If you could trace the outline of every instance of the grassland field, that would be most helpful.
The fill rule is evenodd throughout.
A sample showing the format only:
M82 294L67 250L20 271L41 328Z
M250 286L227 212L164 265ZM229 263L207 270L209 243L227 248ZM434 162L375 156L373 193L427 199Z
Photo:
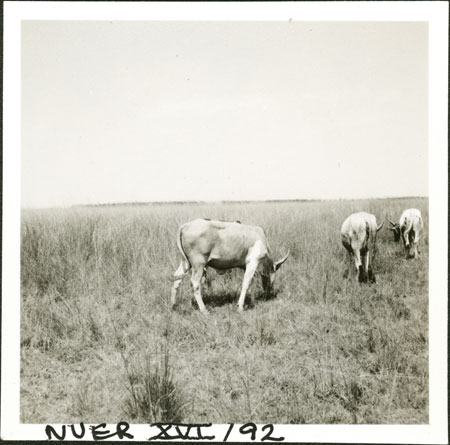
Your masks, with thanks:
M124 420L134 423L167 422L306 423L310 424L335 423L406 424L428 423L428 198L389 199L344 201L83 207L22 211L21 233L21 423L112 423ZM258 297L256 306L239 313L236 304L244 274L239 269L220 277L211 271L203 291L204 301L210 312L206 317L197 309L188 277L181 283L176 310L169 307L171 278L181 258L176 246L176 230L182 223L201 216L264 226L275 260L289 249L292 255L277 273L274 295L267 299L258 298L263 290L256 274L249 291ZM407 261L401 243L394 243L392 233L384 227L379 233L374 269L377 283L360 285L340 238L341 223L353 211L367 211L376 215L379 222L386 217L397 220L403 210L414 206L422 211L425 227L420 243L421 259ZM348 279L343 274L352 267Z

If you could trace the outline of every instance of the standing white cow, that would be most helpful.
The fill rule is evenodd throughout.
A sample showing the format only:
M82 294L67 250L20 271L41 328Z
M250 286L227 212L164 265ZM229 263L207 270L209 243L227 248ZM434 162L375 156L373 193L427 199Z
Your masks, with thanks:
M341 229L341 239L344 246L354 259L357 272L357 277L359 282L367 282L367 279L372 282L376 282L373 270L373 264L376 251L376 240L377 232L383 227L384 221L377 227L375 215L364 212L358 212L350 215L344 222Z
M388 219L391 225L389 229L393 231L395 241L398 242L401 236L403 241L406 253L406 258L418 258L419 252L418 245L422 231L424 226L422 216L420 210L412 208L404 211L401 216L398 223L394 223L392 220ZM414 248L413 254L411 256L411 249Z
M272 259L264 231L261 227L241 224L237 222L230 222L202 219L197 219L181 226L177 235L177 246L183 258L174 275L174 282L171 294L171 302L173 307L176 302L176 296L177 290L184 276L192 269L191 283L197 303L201 312L207 312L201 296L201 279L207 266L213 268L220 274L232 268L240 268L245 270L243 282L238 304L238 310L243 311L246 293L254 274L258 270L261 274L264 291L268 292L274 281L274 274L286 260L289 256L289 252L280 260L275 263Z

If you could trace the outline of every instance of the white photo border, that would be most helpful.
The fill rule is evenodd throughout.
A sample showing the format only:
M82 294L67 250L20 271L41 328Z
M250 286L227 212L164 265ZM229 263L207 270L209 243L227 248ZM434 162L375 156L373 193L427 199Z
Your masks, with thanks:
M286 442L409 443L448 443L447 411L447 290L448 166L447 126L448 122L448 2L425 2L193 2L21 2L5 1L4 5L3 144L3 239L2 302L1 437L5 440L46 440L45 425L20 424L20 212L21 86L21 20L66 20L179 21L411 21L428 22L429 38L429 242L430 249L429 297L429 425L276 425L276 436L284 436ZM149 425L132 425L133 440L147 440L150 435ZM229 425L213 425L207 432L216 436L215 441L222 441ZM237 425L228 438L229 442L250 441L249 437L239 435Z

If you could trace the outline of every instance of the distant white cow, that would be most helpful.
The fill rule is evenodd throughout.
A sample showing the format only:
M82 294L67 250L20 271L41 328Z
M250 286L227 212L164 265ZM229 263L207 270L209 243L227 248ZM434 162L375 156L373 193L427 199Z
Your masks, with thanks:
M289 256L289 251L280 261L273 262L264 231L261 227L242 224L238 222L227 222L203 219L197 219L181 226L177 235L177 246L183 258L174 275L174 282L171 294L172 307L176 302L176 296L177 290L184 276L192 269L191 282L197 303L201 312L207 312L201 296L201 280L206 267L214 268L219 274L233 268L245 269L243 282L238 304L238 310L243 311L246 293L254 274L258 270L261 274L264 291L268 292L274 281L274 274Z
M372 282L376 282L373 270L373 264L376 251L376 242L377 232L383 227L384 221L377 227L376 216L365 212L351 214L344 222L341 229L341 237L343 245L354 259L357 272L357 277L359 282L367 282L367 279Z
M404 211L399 219L399 223L395 223L389 219L391 226L393 226L388 228L393 231L395 241L398 242L401 236L403 241L406 253L406 257L408 258L412 257L416 259L419 255L419 251L418 246L421 234L424 226L421 212L417 209L412 208ZM414 248L413 254L411 256L411 249Z

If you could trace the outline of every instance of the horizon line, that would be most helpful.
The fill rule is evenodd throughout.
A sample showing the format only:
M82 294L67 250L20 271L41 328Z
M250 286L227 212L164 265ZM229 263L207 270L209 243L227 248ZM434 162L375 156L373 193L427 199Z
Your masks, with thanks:
M415 196L401 196L379 197L357 198L306 198L284 199L252 200L191 200L179 201L175 200L171 201L134 201L102 203L86 204L78 204L60 205L37 207L21 207L21 210L57 209L64 208L91 207L103 207L126 206L165 205L220 204L241 204L264 203L276 203L315 202L338 201L350 201L373 200L389 200L412 199L429 199L429 195L417 195Z

